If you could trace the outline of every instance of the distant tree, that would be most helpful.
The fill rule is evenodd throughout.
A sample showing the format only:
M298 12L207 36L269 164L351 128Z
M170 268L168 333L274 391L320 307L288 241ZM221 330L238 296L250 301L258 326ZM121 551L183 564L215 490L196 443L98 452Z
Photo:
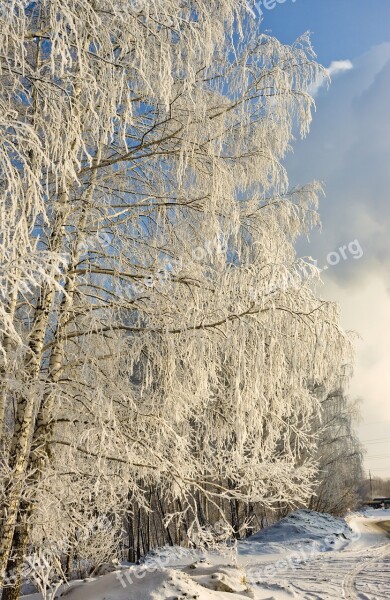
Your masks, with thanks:
M320 418L316 422L316 427L318 438L318 448L317 452L318 470L317 478L318 484L315 489L315 494L311 497L310 507L318 511L339 515L343 515L350 509L355 509L359 502L359 490L363 476L363 449L356 432L356 424L359 414L358 403L350 400L341 387L326 395L321 401L321 409Z
M375 498L379 498L383 497L390 498L390 479L386 478L382 478L374 475L370 477L364 472L364 477L361 482L359 488L359 498L362 503L369 501Z

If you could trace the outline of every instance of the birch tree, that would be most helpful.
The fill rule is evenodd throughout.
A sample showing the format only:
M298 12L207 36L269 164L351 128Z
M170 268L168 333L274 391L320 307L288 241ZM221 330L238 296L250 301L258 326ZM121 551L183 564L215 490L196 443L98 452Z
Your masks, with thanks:
M180 502L179 519L187 518L188 534L200 529L194 499L200 492L217 508L221 499L254 500L270 505L281 499L296 502L309 496L315 462L301 459L303 451L315 448L310 425L319 403L306 382L333 382L350 351L350 342L339 326L338 307L317 297L314 282L319 276L314 266L295 255L294 240L318 224L317 202L321 189L316 183L291 190L282 162L295 133L307 134L314 102L309 93L313 82L325 74L316 62L307 34L288 47L263 34L241 0L203 1L156 0L137 6L128 0L42 0L32 3L16 0L1 7L0 103L1 267L2 290L0 423L3 472L0 551L0 573L19 569L28 544L47 536L75 548L76 529L103 514L124 515L128 494L142 506L148 506L147 486L158 486L162 496ZM19 597L19 581L2 594L8 600Z
M317 422L318 436L317 460L319 465L318 482L315 492L310 502L310 507L316 510L333 514L344 515L347 511L355 508L359 500L359 490L363 477L363 450L355 429L359 414L359 404L349 399L341 386L321 399L321 419Z

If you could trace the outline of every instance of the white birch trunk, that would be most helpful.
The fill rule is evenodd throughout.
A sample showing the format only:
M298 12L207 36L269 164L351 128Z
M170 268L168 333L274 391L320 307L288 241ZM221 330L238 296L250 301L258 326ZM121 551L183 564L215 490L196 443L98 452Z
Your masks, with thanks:
M53 303L55 289L54 282L52 285L46 284L41 291L42 297L36 312L22 374L23 390L19 396L18 401L14 429L10 446L9 465L11 475L7 489L5 502L0 513L0 518L2 525L2 535L0 539L0 587L4 577L12 546L12 542L24 485L24 479L29 461L32 439L35 427L35 421L39 402L36 388L39 378L46 331ZM53 228L52 238L53 246L57 251L61 246L62 240L62 228L65 218L65 207L68 196L63 192L60 196L60 209Z
M30 341L28 362L24 376L26 387L25 392L19 399L10 453L10 465L12 476L7 493L6 504L1 512L2 526L2 535L0 539L0 584L6 568L10 552L22 492L24 484L24 478L26 471L34 428L37 398L34 386L38 379L40 369L42 352L47 324L53 297L53 290L48 290L44 296L41 307L37 311L34 330Z
M6 334L5 333L3 343L3 354L4 366L1 373L2 379L0 382L0 449L2 446L5 450L5 419L7 403L7 397L8 387L6 379L8 356L10 350L12 346L12 337ZM8 310L9 319L13 321L15 313L18 295L18 285L16 280L15 282Z
M45 463L48 459L47 445L50 440L53 429L51 418L55 394L50 390L45 393L37 411L37 416L34 424L31 412L34 408L34 393L30 394L28 399L24 402L20 402L17 418L22 419L26 424L25 428L15 425L14 438L14 446L11 450L11 456L19 455L20 459L17 467L21 474L20 485L15 488L14 493L15 498L12 504L12 515L8 511L9 523L3 537L7 546L3 551L0 539L0 552L8 553L12 545L12 539L18 517L18 509L17 500L21 493L23 485L23 476L27 467L33 472L29 479L30 487L38 482L44 473ZM55 386L60 378L63 355L63 335L70 316L70 312L73 302L77 276L75 269L80 257L80 245L87 218L87 212L85 208L91 200L97 171L93 170L91 178L91 183L86 196L83 210L76 235L75 248L68 270L70 274L66 274L66 280L63 297L61 302L53 349L50 357L48 379L49 386ZM35 346L33 345L36 357L41 357L47 321L54 294L53 289L46 298L47 315L43 310L42 319L38 319ZM27 532L15 538L18 544L16 560L10 561L17 572L23 560L24 546L28 540ZM34 501L30 500L23 508L24 515L20 515L18 526L22 531L29 526L27 522L31 514ZM31 380L35 380L39 373L41 358L37 359L34 369L29 373ZM18 447L20 439L24 445L19 448ZM27 429L28 421L32 427ZM18 584L14 588L18 590Z

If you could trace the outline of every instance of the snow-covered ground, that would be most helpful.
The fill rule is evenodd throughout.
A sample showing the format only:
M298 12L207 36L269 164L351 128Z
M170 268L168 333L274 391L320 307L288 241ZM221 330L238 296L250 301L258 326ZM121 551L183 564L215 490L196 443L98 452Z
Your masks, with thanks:
M71 586L63 589L59 597L74 600L241 600L249 598L257 600L284 600L295 598L306 600L338 600L342 599L377 600L390 598L390 511L374 510L352 514L345 520L304 510L290 514L287 518L240 543L237 555L209 553L203 556L177 549L163 549L149 558L142 567L127 567L96 579L85 582L73 582ZM41 600L40 595L29 595L24 600Z

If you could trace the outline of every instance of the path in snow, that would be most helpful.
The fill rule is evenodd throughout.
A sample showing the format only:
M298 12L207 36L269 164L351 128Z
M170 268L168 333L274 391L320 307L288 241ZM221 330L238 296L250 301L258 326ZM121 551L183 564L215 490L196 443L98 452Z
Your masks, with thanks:
M350 521L354 531L360 535L359 539L329 552L304 556L297 564L288 559L283 567L283 558L288 558L288 552L281 551L281 557L271 564L278 566L274 572L266 570L261 562L263 576L256 582L252 576L249 580L254 589L256 600L282 600L296 598L303 600L339 600L343 598L347 600L386 600L390 598L390 545L389 540L390 520L385 520L387 515L382 514L378 520L374 517L356 517ZM257 573L253 565L248 568L249 573Z
M344 581L344 598L354 600L377 598L389 598L390 592L390 544L385 542L383 546L379 546L375 549L371 558L365 556L346 577ZM378 527L379 530L383 530L386 534L390 534L390 521L379 521L373 525Z

